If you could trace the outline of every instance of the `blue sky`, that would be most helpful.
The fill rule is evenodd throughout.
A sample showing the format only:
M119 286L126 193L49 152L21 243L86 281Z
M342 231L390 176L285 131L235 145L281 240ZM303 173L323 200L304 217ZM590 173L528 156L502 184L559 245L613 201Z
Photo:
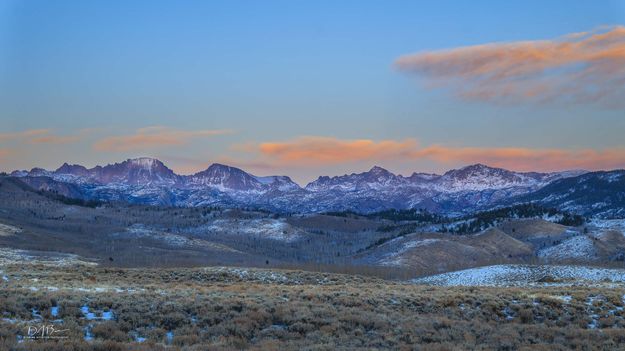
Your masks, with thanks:
M0 138L1 169L55 167L66 161L90 166L142 155L159 157L183 173L198 170L215 161L227 161L257 173L287 173L304 182L312 174L339 174L381 164L397 172L439 171L466 163L464 159L448 161L382 156L329 163L317 162L314 169L278 161L252 151L255 145L267 142L287 142L308 136L342 140L415 140L418 146L438 145L484 148L535 148L564 150L622 148L625 128L620 107L581 103L577 104L498 103L461 100L445 89L429 89L422 79L401 73L392 64L402 55L482 44L557 38L572 33L592 30L600 26L625 24L625 1L527 1L514 3L495 1L262 1L4 1L0 5L0 134L12 135L32 130L46 130L47 135L78 137L67 143L28 142L26 136ZM213 130L229 131L209 136L191 136L184 143L115 151L94 148L99 139L135 134L141 128L154 126L182 131Z

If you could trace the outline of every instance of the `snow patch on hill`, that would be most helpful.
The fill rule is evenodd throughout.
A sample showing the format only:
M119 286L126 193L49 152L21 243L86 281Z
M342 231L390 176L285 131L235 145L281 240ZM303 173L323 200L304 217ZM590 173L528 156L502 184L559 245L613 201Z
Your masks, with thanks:
M97 264L93 262L88 262L77 255L55 252L49 252L12 249L5 247L0 250L0 266L13 265L11 264L30 265L39 265L59 267L81 265L95 266Z
M5 236L11 236L19 233L22 232L22 229L13 226L0 223L0 237Z
M539 250L537 254L539 258L550 260L583 259L586 260L594 260L597 258L593 240L584 235L579 235L566 240L560 244Z
M580 266L556 266L546 265L542 266L520 265L495 265L452 272L414 279L412 283L445 286L563 286L607 284L625 286L625 269L613 269L595 268Z
M381 265L388 266L401 266L405 263L402 255L408 251L414 248L430 245L442 241L439 239L425 239L421 240L416 240L408 241L402 244L400 248L395 251L389 253L377 262Z
M254 236L260 238L280 241L291 242L298 240L303 233L301 229L292 226L283 219L273 219L264 218L260 219L223 219L215 220L207 229L214 232L222 232L226 235L241 235Z
M224 245L196 238L191 238L176 234L169 233L148 228L142 224L136 224L126 229L124 232L114 233L110 235L114 237L133 238L144 238L159 241L169 246L178 248L189 247L200 247L213 250L231 252L241 252L225 245Z
M594 219L588 224L600 230L613 230L621 232L625 235L625 219Z

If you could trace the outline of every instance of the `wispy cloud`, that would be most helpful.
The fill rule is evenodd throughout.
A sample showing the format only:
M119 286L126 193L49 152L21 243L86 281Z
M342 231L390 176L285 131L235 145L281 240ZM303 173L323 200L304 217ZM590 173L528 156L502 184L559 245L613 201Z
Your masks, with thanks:
M88 134L91 130L85 129L81 130L72 135L61 135L55 134L53 130L47 129L32 129L30 130L16 132L0 133L0 142L8 142L12 141L23 142L33 144L67 144L76 142L80 140Z
M612 107L623 106L625 98L625 26L612 26L597 29L590 32L576 33L551 40L543 40L485 44L438 51L423 52L400 57L395 62L395 66L398 70L424 78L429 87L449 89L462 98L474 100L515 103L528 101L537 102L549 102L558 101L578 103L598 103Z
M66 136L52 135L44 135L33 138L28 141L29 143L38 144L66 144L73 143L79 141L82 137L79 135L70 135Z
M346 140L328 137L317 137L309 136L281 142L268 142L256 144L245 144L239 151L254 152L258 157L256 162L263 162L277 168L286 166L315 167L357 162L365 162L372 164L389 161L413 162L418 161L432 161L444 167L457 164L481 163L521 171L550 171L568 169L585 169L592 170L621 168L625 166L625 148L568 150L568 149L500 147L485 148L481 147L463 147L439 145L420 146L416 139L375 141L368 139Z
M232 133L232 130L195 130L191 131L174 129L162 126L151 126L136 130L134 134L118 136L112 136L104 138L96 142L93 146L96 151L115 151L120 152L136 150L144 150L156 148L163 146L173 146L184 145L194 138L213 136Z
M429 159L441 163L483 163L493 166L522 171L552 171L572 169L585 169L589 170L612 169L625 167L625 148L616 148L599 150L589 149L576 150L554 149L508 148L447 147L439 145L434 145L417 150L411 155L415 159Z
M342 163L348 161L356 161L374 159L395 158L408 155L410 151L415 149L417 145L415 140L410 139L402 141L387 140L375 141L366 139L348 140L344 140L328 137L307 136L284 142L266 142L258 145L258 151L263 155L271 157L278 161L288 163L292 162L303 163L310 165L321 164L333 164Z
M11 152L7 149L0 149L0 160L1 160L7 157Z
M34 129L30 130L26 130L24 131L12 132L0 133L0 142L15 141L13 140L23 141L32 139L34 137L40 137L46 135L48 135L52 132L48 129Z

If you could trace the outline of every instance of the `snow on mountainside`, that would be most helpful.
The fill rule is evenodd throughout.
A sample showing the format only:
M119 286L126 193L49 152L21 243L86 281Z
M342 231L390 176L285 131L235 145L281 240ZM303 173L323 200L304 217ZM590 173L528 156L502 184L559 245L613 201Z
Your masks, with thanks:
M525 187L534 188L545 184L545 179L551 175L543 173L519 173L497 168L493 168L480 164L476 164L459 169L446 172L444 175L437 179L437 188L442 191L449 192L472 190L499 189L515 187Z
M450 193L466 191L477 191L491 189L502 189L518 187L527 188L538 188L545 185L554 180L583 173L583 171L576 171L557 173L538 173L534 172L526 173L513 172L503 169L490 167L480 164L476 164L457 169L451 170L442 175L419 173L413 173L409 178L394 174L380 167L373 167L369 172L332 177L322 176L307 185L306 189L311 191L328 190L353 191L364 188L377 189L400 186L419 187L434 189L440 192Z
M187 184L194 186L211 186L223 191L231 190L242 191L261 191L264 185L254 177L240 169L220 164L213 164L204 171L195 174L187 178Z
M549 207L557 207L570 212L603 218L625 218L625 170L614 170L612 171L602 171L586 173L578 176L558 179L548 184L535 192L526 194L513 198L508 201L517 203L533 201Z
M147 185L154 184L163 185L176 183L180 177L158 160L150 158L138 158L136 159L129 159L125 161L102 167L98 166L88 169L80 165L70 165L65 163L55 171L51 171L35 168L23 176L47 176L59 181L78 183L111 184L140 185Z
M275 190L280 191L284 191L297 190L302 189L296 183L292 181L290 177L286 176L272 176L258 177L254 176L260 183L264 185L268 185Z
M365 172L332 177L322 176L302 188L286 176L255 176L235 167L219 164L213 164L203 171L190 175L178 175L158 160L151 158L138 158L104 166L99 166L89 169L79 165L64 164L55 171L34 168L30 172L20 171L12 172L13 176L24 178L25 182L37 186L45 183L46 189L53 189L55 185L52 181L33 178L46 178L58 182L74 184L82 190L81 198L152 204L184 206L216 205L230 207L254 207L283 212L316 212L350 210L361 212L372 212L392 208L425 208L432 211L455 213L486 207L512 196L524 195L540 189L556 180L577 175L582 172L554 173L520 173L478 164L446 172L442 175L418 173L405 177L376 166Z
M361 189L380 189L386 187L394 187L406 184L405 178L396 175L378 166L375 166L367 172L333 177L321 176L316 180L308 184L304 189L311 191L326 191L330 190L349 191L355 191Z
M134 185L157 184L173 184L177 182L179 177L172 170L168 168L160 161L149 158L139 158L125 161L121 163L107 166L100 168L95 168L98 180L102 183L121 183Z

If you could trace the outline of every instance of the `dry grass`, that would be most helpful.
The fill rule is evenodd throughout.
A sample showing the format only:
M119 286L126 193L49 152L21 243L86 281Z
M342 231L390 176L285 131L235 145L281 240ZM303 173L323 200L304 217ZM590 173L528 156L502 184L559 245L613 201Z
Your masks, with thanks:
M137 350L168 349L211 350L248 349L255 350L325 350L348 349L451 350L478 349L488 350L545 349L615 349L625 347L625 325L622 290L605 288L445 288L412 285L359 276L284 270L257 270L225 268L154 270L147 269L59 268L10 266L1 268L9 278L0 291L0 311L7 320L0 320L0 349L31 350ZM33 320L33 308L47 321L57 318L64 320L60 325L69 330L69 339L50 341L35 340L18 343L17 335L24 335L28 321ZM85 319L80 307L85 306L98 317L105 311L112 311L114 318L110 321ZM83 341L86 327L93 336L93 341ZM59 316L52 317L52 306L59 307ZM136 343L136 337L146 338L143 343Z

